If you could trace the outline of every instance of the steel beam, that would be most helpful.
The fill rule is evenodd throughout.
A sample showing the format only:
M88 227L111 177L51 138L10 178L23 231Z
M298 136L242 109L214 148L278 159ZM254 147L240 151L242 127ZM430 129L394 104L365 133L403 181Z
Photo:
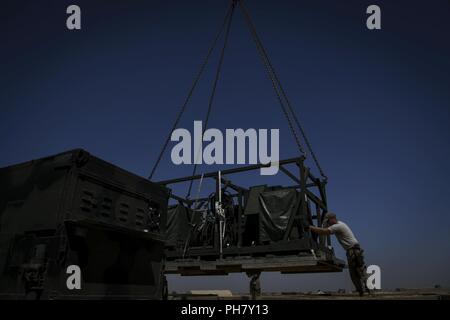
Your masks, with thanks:
M267 164L258 164L230 169L220 171L223 175L227 175L242 172L260 169L261 168L270 167L272 163ZM199 180L202 176L200 173L199 175L189 176L178 178L160 181L155 183L165 185L179 183L194 180ZM297 157L279 161L278 164L281 168L282 165L293 163L297 163L304 160L306 158L303 156L301 157ZM209 178L217 176L217 171L213 171L215 172L211 172L203 174L203 178Z

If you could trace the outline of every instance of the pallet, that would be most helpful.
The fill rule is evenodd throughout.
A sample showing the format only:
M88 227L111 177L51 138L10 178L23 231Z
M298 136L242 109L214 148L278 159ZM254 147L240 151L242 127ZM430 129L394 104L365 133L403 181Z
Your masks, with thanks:
M297 255L256 257L244 256L233 257L209 261L192 259L181 259L165 262L165 274L178 274L183 276L206 275L227 275L230 273L244 273L253 274L263 272L300 273L341 272L345 266L345 262L332 256L326 255L319 252L314 253Z

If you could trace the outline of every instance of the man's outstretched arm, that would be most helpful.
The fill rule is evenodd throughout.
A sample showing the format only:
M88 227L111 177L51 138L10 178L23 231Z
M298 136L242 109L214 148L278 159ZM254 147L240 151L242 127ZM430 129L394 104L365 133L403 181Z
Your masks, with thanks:
M323 228L312 226L310 226L310 229L311 231L320 235L330 235L331 233L331 231L327 228Z

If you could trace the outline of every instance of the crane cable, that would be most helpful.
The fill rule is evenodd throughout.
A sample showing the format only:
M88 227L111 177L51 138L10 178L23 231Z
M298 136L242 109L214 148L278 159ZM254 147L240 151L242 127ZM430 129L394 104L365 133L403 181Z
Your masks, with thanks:
M158 166L171 139L171 136L173 132L177 127L195 89L205 69L211 55L214 50L219 39L228 20L232 10L233 4L228 7L228 9L221 25L207 53L193 82L182 106L168 135L158 156L157 160L154 165L152 169L148 179L151 180Z
M177 127L191 97L202 75L212 53L226 25L226 32L224 38L224 43L221 52L210 97L202 134L204 133L207 127L211 112L218 81L223 63L224 55L228 40L233 15L236 3L238 3L254 41L263 64L276 94L284 115L287 121L300 153L306 156L306 153L301 144L300 140L294 127L291 119L291 115L322 177L326 180L328 179L323 170L315 154L303 128L290 102L261 41L256 31L256 29L242 0L231 0L231 4L227 12L219 30L206 56L182 106L160 152L156 162L150 174L149 178L151 180L157 168L170 141L172 133ZM193 184L191 179L187 194L188 199L190 196ZM197 168L197 161L195 161L192 175L195 175ZM195 160L196 160L199 154L197 152Z
M238 2L241 8L253 39L254 40L259 54L268 76L271 81L273 88L275 92L281 108L286 119L288 123L290 129L293 135L298 148L301 154L306 154L303 148L301 145L300 140L293 126L291 119L287 110L284 104L280 89L279 90L280 84L276 80L274 76L274 72L269 61L267 56L264 51L255 30L251 26L251 22L250 18L247 14L242 7L242 2Z
M207 128L214 100L218 82L223 64L225 51L227 46L233 15L235 7L235 1L232 1L231 8L231 12L227 24L226 31L224 37L224 41L216 71L211 93L209 100L208 107L204 124L202 131L202 136ZM188 191L186 196L189 200L193 184L193 180L190 180ZM195 161L192 176L195 176L197 168L197 161ZM201 146L199 146L199 150L197 150L196 158L197 159L201 151Z
M261 57L270 77L278 97L279 93L275 87L278 87L294 120L311 155L322 177L326 180L328 179L323 170L312 148L312 146L307 137L305 131L298 118L291 104L279 79L264 47L257 33L256 29L244 4L244 0L239 0L239 5L249 28ZM295 132L294 134L297 145L302 153L305 154L297 136ZM290 119L288 118L288 122L292 130L293 130ZM283 111L285 110L283 106ZM279 99L281 104L280 97ZM287 116L285 111L285 115Z

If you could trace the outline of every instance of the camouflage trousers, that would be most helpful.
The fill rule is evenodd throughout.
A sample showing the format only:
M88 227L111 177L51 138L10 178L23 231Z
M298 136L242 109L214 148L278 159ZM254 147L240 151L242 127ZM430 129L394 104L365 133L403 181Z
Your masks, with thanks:
M351 279L357 291L361 294L368 290L366 283L367 279L366 266L364 260L364 250L361 249L359 245L356 245L351 248L347 250L347 260Z

